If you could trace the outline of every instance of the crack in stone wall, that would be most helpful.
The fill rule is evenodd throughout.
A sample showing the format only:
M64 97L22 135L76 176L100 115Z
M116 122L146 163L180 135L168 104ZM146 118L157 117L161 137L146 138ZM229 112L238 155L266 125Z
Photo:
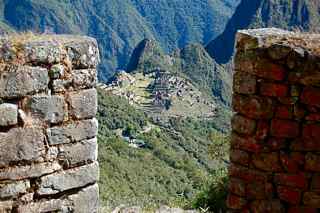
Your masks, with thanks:
M96 68L99 62L99 52L97 43L94 39L82 36L60 35L16 35L0 38L0 213L76 212L91 213L98 212L99 201L98 190L99 166L97 160L97 138L98 124L95 117L97 112L97 93L95 88L97 81L97 75Z
M231 151L230 155L231 163L229 170L230 182L227 202L230 212L268 212L272 213L283 212L318 212L320 208L320 96L320 35L296 33L272 28L268 29L245 30L238 32L235 61L233 108L236 113L232 120Z

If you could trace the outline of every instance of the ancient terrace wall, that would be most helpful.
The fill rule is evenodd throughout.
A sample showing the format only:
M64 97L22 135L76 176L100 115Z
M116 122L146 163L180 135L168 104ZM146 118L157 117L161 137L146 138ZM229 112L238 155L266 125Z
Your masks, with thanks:
M317 212L317 208L320 208L320 35L302 35L274 29L262 29L256 30L240 31L237 36L237 51L235 61L233 109L237 112L232 119L231 163L229 171L230 176L229 193L227 203L232 212L289 212L293 213L300 212Z
M98 125L95 117L97 109L97 96L95 88L96 80L96 67L99 60L99 55L96 40L86 37L62 36L44 36L23 35L6 38L0 38L0 176L0 212L36 213L41 212L81 212L86 213L97 212L98 204L98 187L96 183L99 175L99 169L97 161L97 145L96 138Z

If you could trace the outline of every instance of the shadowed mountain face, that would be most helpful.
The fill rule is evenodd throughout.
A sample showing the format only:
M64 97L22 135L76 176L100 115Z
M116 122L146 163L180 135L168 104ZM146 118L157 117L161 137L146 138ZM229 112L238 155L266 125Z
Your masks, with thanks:
M169 52L177 48L181 48L189 43L194 42L206 43L214 38L222 32L226 23L233 13L238 0L163 0L159 1L139 0L62 0L58 1L52 0L2 0L0 3L0 31L8 31L10 27L15 30L20 31L27 31L63 33L84 34L97 38L100 47L102 59L99 76L100 80L106 81L113 73L117 69L124 69L128 63L134 47L144 38L154 39L160 42L161 47L165 52Z
M319 31L320 23L320 1L316 0L243 0L238 6L234 14L228 23L223 33L208 44L206 48L209 53L218 63L223 64L229 62L233 54L235 37L237 30L249 28L276 27L292 30L297 29L305 31Z
M242 0L231 19L229 21L224 32L211 42L210 42L206 48L210 55L210 56L214 58L218 63L223 64L227 63L230 59L233 53L234 49L234 43L235 37L237 30L247 28L251 24L258 9L262 1L263 0Z

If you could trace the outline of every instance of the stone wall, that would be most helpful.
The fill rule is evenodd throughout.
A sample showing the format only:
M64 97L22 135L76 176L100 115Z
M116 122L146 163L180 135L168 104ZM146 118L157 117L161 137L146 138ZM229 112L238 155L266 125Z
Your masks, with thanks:
M96 67L99 61L99 53L96 41L88 37L72 36L38 36L30 34L12 36L8 38L0 38L0 212L30 213L47 212L77 212L90 213L97 212L98 206L98 189L97 182L99 175L99 167L97 161L97 142L96 138L98 126L95 116L97 111L96 74Z
M227 204L231 212L288 212L292 213L307 212L316 212L320 205L320 35L301 34L275 29L259 29L255 30L240 31L237 35L237 49L235 62L233 108L236 113L232 120L231 155L230 153L231 164L229 170L230 180Z

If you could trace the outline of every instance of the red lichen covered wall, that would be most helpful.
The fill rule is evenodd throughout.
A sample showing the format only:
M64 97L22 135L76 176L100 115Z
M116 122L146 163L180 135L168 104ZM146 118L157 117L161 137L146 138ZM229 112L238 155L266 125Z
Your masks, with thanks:
M230 176L229 191L227 202L230 212L288 212L292 213L301 212L316 212L320 205L320 35L301 34L275 29L260 29L254 30L240 31L237 36L237 49L235 60L233 107L235 114L232 120L232 128L229 176Z

